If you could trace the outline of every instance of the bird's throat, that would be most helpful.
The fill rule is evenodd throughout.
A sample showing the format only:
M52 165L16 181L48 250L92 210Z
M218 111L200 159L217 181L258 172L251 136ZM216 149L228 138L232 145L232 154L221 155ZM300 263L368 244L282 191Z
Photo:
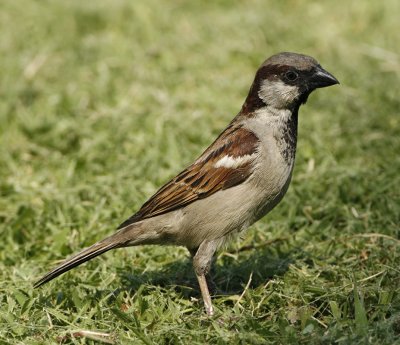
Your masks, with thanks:
M285 160L288 164L293 164L295 157L296 150L297 144L297 138L298 116L298 110L292 112L290 117L287 118L286 123L282 123L282 127L281 128L280 133L277 138L278 144L282 155Z

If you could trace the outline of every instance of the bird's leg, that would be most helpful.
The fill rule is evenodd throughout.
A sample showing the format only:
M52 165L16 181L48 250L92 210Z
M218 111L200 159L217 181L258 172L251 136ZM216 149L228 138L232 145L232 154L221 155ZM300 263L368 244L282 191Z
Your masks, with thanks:
M215 255L213 255L210 264L210 268L208 272L206 273L205 274L207 285L211 294L215 294L217 291L217 286L213 279L211 272L212 268L213 265L216 260ZM195 248L188 248L189 251L193 260L195 255L196 255L198 248L199 247Z
M211 265L212 258L217 248L218 243L211 241L204 241L199 247L193 257L193 264L194 268L199 284L201 292L207 315L211 316L215 313L212 305L211 298L208 287L206 277ZM191 252L193 256L193 251L191 251Z
M206 279L204 274L199 275L196 273L203 300L206 312L208 316L213 316L214 312L214 310L211 299Z

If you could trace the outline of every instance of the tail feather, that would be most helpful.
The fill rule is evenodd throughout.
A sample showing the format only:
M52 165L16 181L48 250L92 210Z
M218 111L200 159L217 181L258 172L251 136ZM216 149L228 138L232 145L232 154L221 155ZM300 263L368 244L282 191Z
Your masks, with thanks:
M44 275L41 279L34 283L34 288L37 288L42 285L57 277L58 276L83 263L112 249L116 248L121 247L121 243L117 241L101 241L83 250L77 254L66 260L58 266L51 271Z

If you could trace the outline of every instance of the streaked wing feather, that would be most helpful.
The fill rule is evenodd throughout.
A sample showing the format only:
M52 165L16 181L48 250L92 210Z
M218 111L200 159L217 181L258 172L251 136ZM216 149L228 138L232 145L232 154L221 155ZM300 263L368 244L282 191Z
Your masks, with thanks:
M215 167L216 163L225 156L229 156L233 158L239 158L246 155L255 155L259 141L254 133L239 126L235 126L231 125L224 131L210 147L206 149L202 155L190 166L161 188L143 205L139 211L119 226L121 228L138 221L166 213L183 207L199 199L204 198L213 194L220 190L230 188L243 182L251 175L251 170L252 161L250 160L236 168L226 167Z

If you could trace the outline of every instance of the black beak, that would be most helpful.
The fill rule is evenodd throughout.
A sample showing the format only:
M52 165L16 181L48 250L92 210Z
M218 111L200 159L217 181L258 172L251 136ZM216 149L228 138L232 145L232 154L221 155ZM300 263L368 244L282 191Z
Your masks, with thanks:
M322 67L318 66L313 74L310 79L310 85L313 89L326 87L331 86L337 84L339 84L339 81L331 74L322 68Z

